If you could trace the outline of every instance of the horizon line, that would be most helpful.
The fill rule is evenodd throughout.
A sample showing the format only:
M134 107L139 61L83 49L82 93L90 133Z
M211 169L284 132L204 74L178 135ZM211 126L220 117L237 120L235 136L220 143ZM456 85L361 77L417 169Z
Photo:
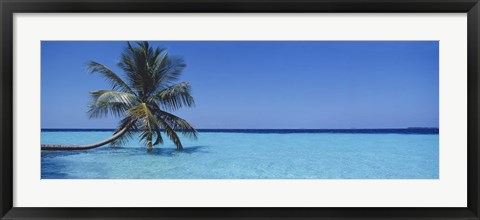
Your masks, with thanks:
M198 128L194 130L354 130L375 129L439 129L439 127L392 127L388 128ZM114 130L118 128L41 128L42 130L45 129L61 129L68 130L66 129L86 130ZM141 129L136 129L139 130Z

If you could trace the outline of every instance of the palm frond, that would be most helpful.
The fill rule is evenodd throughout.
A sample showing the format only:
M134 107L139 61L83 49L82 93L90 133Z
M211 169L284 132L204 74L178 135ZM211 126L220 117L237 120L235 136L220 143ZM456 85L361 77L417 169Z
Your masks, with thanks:
M163 85L169 85L177 81L186 67L186 64L184 59L180 57L166 57L163 63L155 71L157 75L158 73L159 79L156 84L160 87Z
M119 125L115 131L114 134L116 134L124 128L129 127L127 131L121 136L110 143L110 145L115 147L122 146L126 145L135 135L136 134L138 134L137 129L137 125L136 127L135 121L132 120L131 117L126 117L120 121Z
M139 101L136 95L130 93L114 91L112 90L97 90L99 91L94 91L89 93L94 97L96 102L100 103L101 102L114 102L123 103L128 106L132 106L137 105Z
M134 120L138 122L138 127L141 132L140 137L140 139L145 141L152 140L155 132L155 129L159 127L158 126L159 122L155 116L149 108L146 103L140 103L140 104L131 108L127 111L128 115Z
M151 103L151 108L161 126L167 134L172 141L174 142L178 149L183 148L179 139L177 141L178 135L175 134L177 131L182 133L184 136L195 139L199 136L194 126L185 120L177 116L165 111L162 111L159 106L155 103Z
M92 61L91 61L87 64L87 68L90 73L98 73L102 74L103 77L110 82L112 86L112 90L116 90L118 89L119 91L133 93L133 92L129 86L115 73L106 66L102 64Z
M138 98L133 94L121 92L110 90L100 90L96 91L90 92L91 98L91 103L89 106L88 114L90 115L90 118L96 118L103 117L109 114L119 117L123 116L125 112L132 106L138 103Z
M157 124L154 129L155 133L156 140L155 141L153 144L154 145L163 144L163 139L161 133L161 129Z
M163 111L161 111L157 113L157 117L162 119L158 121L164 121L169 124L172 129L176 131L180 132L187 137L195 139L199 138L198 137L198 133L192 124L191 124L187 121L181 118L170 113Z
M139 47L134 47L127 41L127 46L122 53L120 61L118 65L125 73L131 87L135 89L140 96L143 96L144 93L143 82L145 74L145 61L142 62L142 57L144 58L143 54Z
M158 73L158 70L160 70L162 66L166 65L165 64L168 60L168 50L165 48L163 48L157 47L150 63L152 63L152 69L154 73Z
M131 86L135 88L140 95L141 96L147 96L156 90L156 88L161 77L159 77L156 70L158 69L159 58L164 59L162 51L166 51L158 48L155 50L149 46L148 42L137 42L138 47L133 47L130 43L126 44L129 45L124 50L121 57L121 61L118 65L126 74Z
M159 120L159 122L161 126L169 138L175 145L178 151L183 149L183 146L180 139L173 128L165 121L163 120Z
M193 107L195 103L193 98L191 94L191 88L189 82L184 82L171 86L159 91L155 96L155 99L164 109L172 111L178 110L184 106L189 107Z

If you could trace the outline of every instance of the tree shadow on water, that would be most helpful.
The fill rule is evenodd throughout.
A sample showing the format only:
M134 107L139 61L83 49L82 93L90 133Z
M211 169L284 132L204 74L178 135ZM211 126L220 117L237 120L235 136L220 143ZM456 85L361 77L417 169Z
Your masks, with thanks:
M208 151L208 146L193 146L189 147L184 147L183 150L179 150L172 148L154 148L152 152L148 154L156 155L165 156L171 157L180 155L185 154L191 154L204 153L208 153L211 151Z
M76 150L41 150L41 158L54 158L58 157L75 155L80 154L85 152L86 151Z
M148 153L146 148L142 147L104 147L86 150L63 150L41 151L41 157L44 159L63 157L70 156L74 156L78 154L90 154L96 156L100 154L123 155L136 155L134 156L143 155L154 155L171 157L186 154L209 153L208 146L192 146L188 147L184 147L183 150L178 150L174 148L164 148L160 147L154 148L152 152Z

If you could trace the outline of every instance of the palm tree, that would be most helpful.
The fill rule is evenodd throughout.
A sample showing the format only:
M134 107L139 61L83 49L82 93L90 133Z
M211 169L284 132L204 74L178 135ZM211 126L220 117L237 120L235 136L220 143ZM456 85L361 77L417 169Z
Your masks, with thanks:
M176 83L186 65L183 59L177 57L169 56L166 49L150 47L149 42L137 42L137 46L133 46L128 42L121 56L118 66L124 73L124 79L104 65L93 61L88 63L88 72L100 74L112 85L111 90L101 90L90 92L92 98L88 113L91 119L111 115L122 118L112 137L93 145L81 146L85 149L96 147L109 143L113 145L121 145L138 133L140 138L147 146L148 152L152 151L153 146L163 143L162 130L172 140L178 150L183 149L177 130L188 137L197 138L197 132L189 122L171 113L183 107L194 107L194 100L191 94L191 88L188 82ZM48 149L48 146L42 146L42 149Z

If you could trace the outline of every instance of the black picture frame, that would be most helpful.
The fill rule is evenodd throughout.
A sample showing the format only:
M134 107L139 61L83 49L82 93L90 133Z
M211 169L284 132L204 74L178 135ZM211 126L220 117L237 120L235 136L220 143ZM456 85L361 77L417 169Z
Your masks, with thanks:
M478 0L331 0L83 0L0 0L1 16L1 39L0 43L1 53L0 65L1 69L0 79L1 83L0 150L0 213L1 219L147 219L345 219L479 219L480 199L479 188L479 137L478 133L479 117L479 104L478 100L480 91L479 82L479 20L480 8ZM468 157L468 208L313 208L120 208L23 208L13 207L13 119L14 112L13 107L13 13L86 13L155 13L190 12L199 13L208 12L239 13L252 12L279 13L292 12L327 13L410 13L414 12L439 13L449 13L462 12L468 14Z

